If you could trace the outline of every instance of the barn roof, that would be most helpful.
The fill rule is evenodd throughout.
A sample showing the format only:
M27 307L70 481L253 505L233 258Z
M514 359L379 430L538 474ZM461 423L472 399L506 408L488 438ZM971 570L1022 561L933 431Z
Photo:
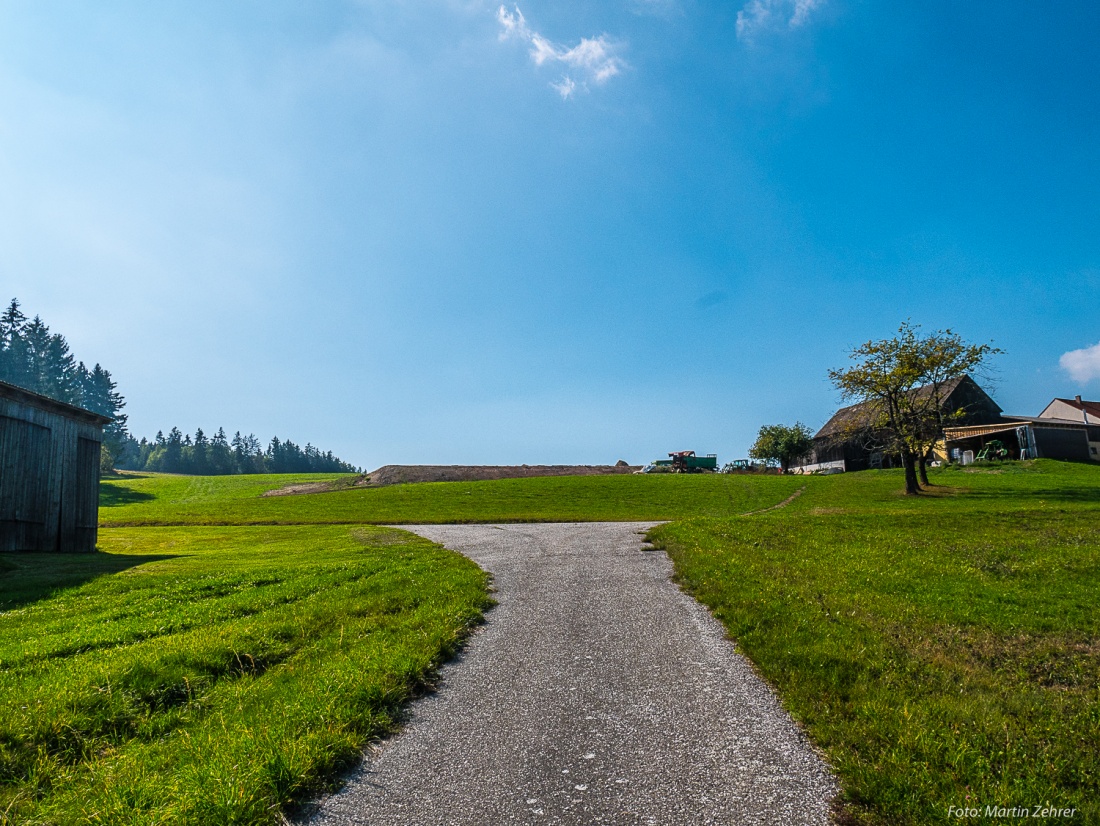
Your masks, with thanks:
M17 386L0 381L0 399L7 399L85 423L99 426L103 426L110 423L113 419L74 405L68 404Z
M854 430L872 426L875 418L875 405L871 402L862 402L838 410L815 435L815 439L847 438ZM971 385L989 399L988 395L969 376L965 375L944 383L941 388L944 398L950 401L952 395L965 384ZM932 385L926 385L910 391L918 398L927 397L932 391ZM990 398L991 404L1000 412L1001 408Z

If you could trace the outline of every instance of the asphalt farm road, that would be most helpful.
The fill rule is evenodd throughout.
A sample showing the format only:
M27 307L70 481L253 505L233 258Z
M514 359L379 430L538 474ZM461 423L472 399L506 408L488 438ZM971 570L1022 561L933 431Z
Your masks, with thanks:
M493 574L498 603L456 661L443 670L439 691L415 703L405 729L368 755L341 792L324 799L308 821L313 826L399 826L532 824L827 824L836 782L800 732L709 613L670 582L671 564L663 553L643 550L643 533L651 525L635 523L410 526L405 528L467 555Z

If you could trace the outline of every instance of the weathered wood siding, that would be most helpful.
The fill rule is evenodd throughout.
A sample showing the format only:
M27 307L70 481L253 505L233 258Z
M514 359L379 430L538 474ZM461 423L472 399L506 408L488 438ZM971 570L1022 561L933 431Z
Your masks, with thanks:
M98 515L99 460L104 418L0 382L0 551L47 551L74 552L95 550Z

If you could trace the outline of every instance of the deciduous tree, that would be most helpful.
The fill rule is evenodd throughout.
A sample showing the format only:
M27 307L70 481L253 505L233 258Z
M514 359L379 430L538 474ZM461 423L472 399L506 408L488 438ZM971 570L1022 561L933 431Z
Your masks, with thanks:
M756 441L749 451L750 457L763 460L773 460L779 462L783 472L787 472L794 461L810 453L813 447L813 440L811 431L799 421L792 426L781 425L766 425L761 427Z
M950 330L937 331L926 336L920 334L918 326L905 321L893 338L867 342L854 349L850 355L855 364L847 368L828 371L830 379L846 399L864 404L867 418L859 424L875 435L880 449L900 456L904 467L906 494L919 494L920 483L928 484L924 460L931 447L941 437L945 421L958 415L959 411L944 411L948 382L982 368L990 356L1002 352L990 344L972 345Z

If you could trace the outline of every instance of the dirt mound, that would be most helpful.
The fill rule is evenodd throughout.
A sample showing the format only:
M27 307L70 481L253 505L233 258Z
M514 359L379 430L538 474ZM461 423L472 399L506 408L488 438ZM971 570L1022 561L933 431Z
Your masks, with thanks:
M282 488L265 491L262 496L279 496L321 493L365 487L373 487L422 482L478 481L484 480L554 476L585 476L625 474L640 470L642 466L632 466L621 460L616 465L482 466L438 465L387 465L363 475L330 481L287 485Z
M373 487L378 486L419 482L468 481L554 476L588 476L624 474L639 470L641 466L631 466L621 461L618 465L539 465L503 466L415 465L411 466L391 465L384 466L367 474L365 483Z

